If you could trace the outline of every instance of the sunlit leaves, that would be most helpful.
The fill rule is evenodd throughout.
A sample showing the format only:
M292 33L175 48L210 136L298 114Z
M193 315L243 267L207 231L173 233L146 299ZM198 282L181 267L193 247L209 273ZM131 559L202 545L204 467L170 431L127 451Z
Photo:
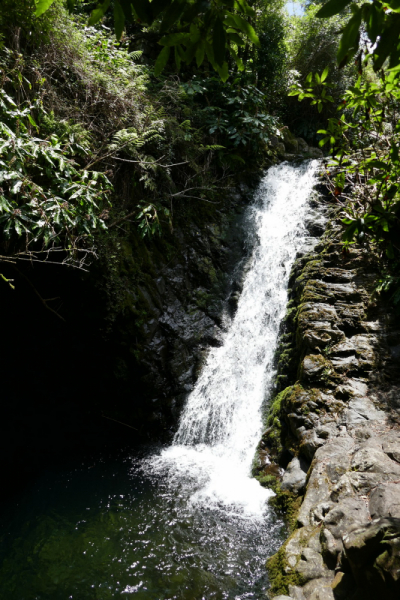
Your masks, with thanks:
M105 228L104 220L98 216L104 204L108 204L108 194L111 186L104 174L79 170L70 155L73 142L63 146L55 133L47 140L32 136L29 132L28 124L37 129L37 125L31 116L31 105L19 110L14 103L4 92L0 90L0 120L9 122L10 127L1 122L0 177L3 192L0 198L0 229L6 239L14 239L23 237L21 241L25 248L38 248L34 244L40 243L43 248L54 242L68 246L68 240L72 241L71 246L75 246L77 236L91 237L95 228Z
M246 0L215 0L212 4L205 0L194 0L190 2L186 0L114 0L114 22L117 39L121 38L126 23L135 20L150 27L156 18L160 22L159 31L161 36L160 45L170 48L175 47L174 55L176 65L179 71L182 62L189 64L194 60L199 68L207 56L210 63L224 81L228 79L228 55L235 56L237 47L248 44L259 46L259 39L249 20L255 17L255 13ZM105 0L92 11L88 24L94 25L104 16L110 5L110 0ZM159 75L167 65L170 55L169 50L161 50L155 65L155 76ZM241 70L242 64L239 58L235 58L236 63Z
M89 25L93 25L97 23L104 15L108 9L110 4L110 0L104 0L104 2L100 4L97 8L93 10L89 19Z
M54 0L36 0L36 5L35 14L37 17L41 15L46 11L47 11L49 7L53 4Z
M384 2L377 0L370 2L364 2L361 6L355 3L351 4L351 0L330 0L317 12L317 17L328 18L339 13L351 5L352 15L342 32L338 54L338 62L341 67L358 51L360 42L360 27L363 22L371 44L376 44L372 50L374 71L377 71L382 68L386 59L390 59L390 67L395 67L400 64L400 51L399 47L400 35L400 5L398 0L391 0Z
M356 11L343 30L339 46L337 58L340 66L346 64L351 57L357 52L360 33L360 27L362 19L362 10L356 10Z

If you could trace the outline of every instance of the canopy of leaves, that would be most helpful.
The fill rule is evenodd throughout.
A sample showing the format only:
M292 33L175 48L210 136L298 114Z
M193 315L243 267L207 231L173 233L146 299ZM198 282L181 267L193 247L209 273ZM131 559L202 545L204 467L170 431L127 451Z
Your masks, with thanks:
M387 265L387 271L379 286L382 291L395 287L394 300L400 303L400 248L398 244L400 229L400 72L396 70L381 71L379 77L372 77L367 73L362 73L355 84L346 90L338 109L341 115L329 118L327 127L318 131L322 138L319 145L329 147L331 156L326 173L332 194L340 207L344 227L343 240L345 248L353 244L358 244L379 255ZM327 69L322 75L312 74L307 78L306 87L294 86L291 93L301 99L310 98L311 102L320 106L334 101L329 92L328 74Z
M282 104L283 108L282 115L286 122L296 134L317 144L316 132L319 127L323 127L327 119L335 114L336 107L347 87L353 84L357 75L357 66L352 63L341 69L337 67L336 58L340 39L339 32L345 24L346 15L337 15L329 19L319 19L315 17L319 7L313 3L307 7L302 16L295 16L290 19L287 43L288 51L288 72L290 83L306 87L306 80L310 73L322 73L327 66L329 70L330 94L334 101L332 105L328 103L319 106L307 103L299 104L289 98Z
M243 69L243 64L237 53L237 49L247 43L259 45L259 39L249 19L255 18L255 12L245 0L215 0L211 2L204 0L114 0L113 7L114 25L117 38L121 38L126 23L136 21L148 26L157 23L160 37L159 44L163 46L155 65L155 74L159 74L165 68L173 48L176 63L179 69L182 62L189 64L195 60L198 67L206 58L224 82L228 77L228 55L233 57L239 69ZM105 15L110 6L110 0L104 0L91 14L89 24L94 25ZM46 12L54 0L37 0L35 15L39 16ZM72 9L76 1L69 0L68 4Z
M346 64L359 50L362 28L365 28L370 43L373 48L373 69L377 72L388 58L390 68L400 67L400 5L398 0L390 0L386 1L376 0L360 4L354 3L350 0L328 0L317 13L317 17L324 18L329 18L351 7L351 16L342 32L337 58L340 66Z

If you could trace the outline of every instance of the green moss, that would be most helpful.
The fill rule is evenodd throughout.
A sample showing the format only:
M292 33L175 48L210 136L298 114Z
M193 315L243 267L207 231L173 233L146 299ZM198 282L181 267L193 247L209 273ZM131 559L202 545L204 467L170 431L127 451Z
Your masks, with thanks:
M272 474L261 474L254 477L257 479L261 486L266 487L273 490L275 493L279 493L280 489L280 485L279 480L277 476Z
M281 405L283 401L286 397L292 390L292 386L289 386L279 393L274 399L270 405L268 412L267 422L267 426L272 426L275 420L279 415L281 409Z
M300 574L293 570L288 563L286 557L286 548L288 541L267 561L266 565L271 585L271 591L273 596L278 595L287 595L289 591L289 585L299 586L304 583L303 579Z
M292 492L285 490L281 490L279 481L273 486L275 487L270 486L276 494L270 501L270 504L281 513L291 532L294 531L297 525L297 518L302 501L303 498Z
M198 288L194 293L194 298L197 306L203 310L207 308L210 304L212 299L212 295L202 288Z
M304 388L299 384L294 384L296 385L289 386L276 395L268 410L266 422L267 430L262 439L278 454L282 452L283 448L283 442L281 433L282 427L281 420L284 415L283 413L292 412L289 407L299 403L298 401L299 395L304 396ZM302 399L301 404L305 401Z

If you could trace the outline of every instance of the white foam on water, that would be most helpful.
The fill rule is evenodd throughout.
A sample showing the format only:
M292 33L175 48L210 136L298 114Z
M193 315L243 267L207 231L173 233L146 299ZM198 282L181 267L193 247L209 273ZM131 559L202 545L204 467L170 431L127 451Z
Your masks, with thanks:
M194 389L188 398L172 445L158 456L151 459L151 470L167 473L172 482L184 487L191 503L195 505L220 506L243 515L261 516L265 513L267 500L273 493L260 486L250 475L252 460L262 432L262 406L274 376L274 354L276 349L280 324L285 314L287 299L287 289L290 271L298 251L304 244L307 234L304 224L309 208L308 201L314 184L318 161L313 161L297 166L283 164L270 168L259 186L254 203L250 210L250 223L257 237L235 316L221 346L211 350Z

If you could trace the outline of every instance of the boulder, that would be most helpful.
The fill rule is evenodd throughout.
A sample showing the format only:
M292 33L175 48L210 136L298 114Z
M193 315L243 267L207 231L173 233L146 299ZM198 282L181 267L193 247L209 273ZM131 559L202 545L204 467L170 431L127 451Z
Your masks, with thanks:
M296 138L298 146L298 151L303 154L308 152L309 147L308 145L303 138L297 137L299 138Z
M289 593L293 600L306 600L303 592L301 587L297 586L290 585L288 586L289 590Z
M376 488L371 491L369 501L369 509L372 518L391 517L400 519L400 480L393 482L381 483Z
M301 557L296 566L296 570L301 576L304 581L312 580L329 577L330 573L324 562L320 551L313 550L312 548L307 547L301 552Z
M369 515L365 502L360 498L356 498L346 497L334 506L325 517L325 525L333 535L335 538L339 538L353 527L357 525L368 523Z
M283 139L286 150L289 153L298 153L299 148L298 146L298 142L296 138L290 131L286 126L282 131Z
M318 354L312 354L314 355L309 355L304 358L302 366L302 380L303 378L307 381L319 381L324 375L326 373L330 372L330 362L325 359L322 355Z
M363 595L363 600L375 600L380 597L389 600L398 600L400 596L400 518L380 518L351 532L344 535L343 540L346 556L354 578Z
M304 489L308 467L308 464L302 459L295 457L289 464L284 475L282 480L281 487L283 490L287 490L293 492L298 493Z
M383 421L387 418L384 412L377 409L369 398L354 398L349 402L348 407L343 416L344 422L348 424L356 424L368 421Z
M313 147L309 147L308 149L308 153L309 157L314 159L323 158L323 151L318 148Z
M332 588L333 572L331 577L315 579L308 582L303 588L305 596L308 600L335 600L334 597Z

